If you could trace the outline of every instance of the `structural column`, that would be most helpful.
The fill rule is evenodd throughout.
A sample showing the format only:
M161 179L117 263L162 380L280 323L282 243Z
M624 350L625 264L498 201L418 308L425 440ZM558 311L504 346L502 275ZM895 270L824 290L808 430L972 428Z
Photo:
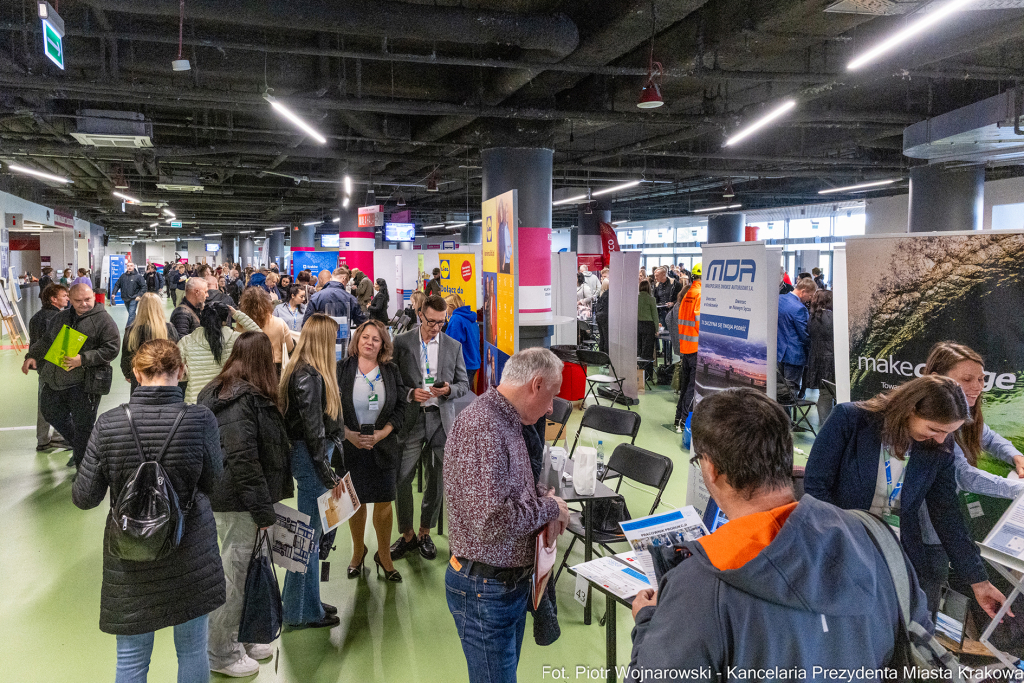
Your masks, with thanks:
M745 237L744 229L745 225L745 215L741 213L730 213L726 214L715 214L708 217L707 243L724 243L743 242Z
M542 239L545 229L549 240L551 227L553 150L548 148L514 147L495 147L481 151L482 165L482 196L485 201L514 189L518 191L518 209L517 224L513 226L513 242L522 254L521 237L533 241ZM516 264L519 284L520 316L543 318L543 291L546 287L547 317L550 318L550 288L551 284L550 245L548 241L546 265L533 263L528 268L521 263ZM553 324L521 324L519 328L520 349L540 346L547 348L554 333ZM526 252L537 255L542 252L535 244ZM532 313L523 313L524 286L528 308ZM526 235L520 231L521 227L543 230L529 230Z
M284 236L283 231L278 230L267 233L266 239L268 259L269 263L273 263L281 267L283 263L283 250Z
M254 266L256 262L255 257L255 244L253 238L249 235L241 235L239 238L239 257L240 265L244 268L250 266Z
M221 251L222 263L236 263L235 236L222 236L221 245Z
M146 268L147 260L147 243L140 241L136 241L131 247L131 251L132 261L140 272L144 273Z
M983 219L984 165L979 165L950 168L938 164L913 167L910 172L909 219L908 232L963 231L981 229Z
M347 208L339 206L340 213L339 236L340 243L339 260L339 265L345 265L351 269L358 268L372 280L374 276L374 254L376 229L372 213L364 213L364 223L370 223L361 227L359 209L351 200Z

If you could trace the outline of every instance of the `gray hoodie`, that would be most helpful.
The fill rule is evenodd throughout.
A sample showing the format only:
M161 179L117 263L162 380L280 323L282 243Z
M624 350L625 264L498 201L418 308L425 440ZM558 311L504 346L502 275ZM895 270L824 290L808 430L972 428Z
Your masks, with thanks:
M712 565L699 542L686 545L693 555L666 573L659 584L658 606L641 609L637 616L628 681L658 680L656 671L672 669L692 674L689 679L719 683L729 680L801 680L795 669L806 673L806 680L839 680L837 676L814 668L849 670L879 669L892 659L898 612L895 591L886 564L858 519L836 507L805 495L769 546L739 569L722 571ZM907 561L912 584L911 615L931 632L932 628L925 598ZM870 674L856 682L881 678Z

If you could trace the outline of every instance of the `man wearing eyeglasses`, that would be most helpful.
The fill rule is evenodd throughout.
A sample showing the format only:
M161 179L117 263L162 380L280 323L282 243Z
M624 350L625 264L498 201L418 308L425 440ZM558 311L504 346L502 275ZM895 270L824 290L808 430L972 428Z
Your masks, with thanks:
M392 560L399 560L408 552L417 549L423 558L433 561L438 553L430 535L431 529L437 524L443 495L442 465L446 440L456 416L454 400L467 393L469 386L461 344L440 331L446 319L447 305L443 298L435 295L427 298L422 307L421 325L394 338L395 359L408 392L408 405L403 431L399 438L404 441L404 451L399 467L396 505L400 537L391 547ZM429 452L424 469L424 488L418 532L414 528L414 513L412 483L421 452L426 447Z

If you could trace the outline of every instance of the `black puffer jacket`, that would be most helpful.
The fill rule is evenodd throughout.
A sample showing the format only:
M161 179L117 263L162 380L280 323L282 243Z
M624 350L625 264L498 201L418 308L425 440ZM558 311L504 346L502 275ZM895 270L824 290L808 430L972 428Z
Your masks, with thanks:
M237 382L225 398L220 397L222 382L214 380L199 393L197 403L210 409L216 415L220 430L220 440L224 458L224 471L210 497L214 512L249 512L255 524L261 528L272 526L276 519L274 503L291 497L294 492L290 461L290 445L283 417L273 401L259 393L248 382Z
M326 488L333 488L339 480L333 471L328 456L328 440L333 439L340 442L343 431L340 419L333 420L325 414L326 402L325 382L319 372L311 366L303 362L294 371L289 380L288 393L288 404L285 416L288 437L294 441L304 441L321 481Z
M167 557L153 562L122 561L107 553L106 531L104 540L100 627L103 632L119 635L136 635L187 622L214 610L225 602L225 580L218 548L216 527L208 496L222 470L218 426L215 416L204 406L189 406L162 463L184 507L196 490L194 503L186 518L181 546ZM114 501L141 461L122 406L99 416L72 491L73 501L81 509L91 509L107 501L107 489ZM142 386L133 393L128 407L149 459L157 456L180 410L186 407L179 387Z
M96 305L83 315L78 315L74 308L65 309L53 315L47 326L46 333L32 343L27 356L36 359L40 378L48 386L57 390L62 390L85 383L87 369L109 364L117 357L121 340L117 325L101 305ZM79 353L82 363L80 367L68 371L43 359L59 333L64 324L88 337Z

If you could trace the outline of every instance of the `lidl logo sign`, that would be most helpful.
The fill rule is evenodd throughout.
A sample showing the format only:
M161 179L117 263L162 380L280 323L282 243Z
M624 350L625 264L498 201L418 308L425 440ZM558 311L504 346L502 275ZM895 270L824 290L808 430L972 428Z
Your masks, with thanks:
M490 243L493 242L493 237L492 220L489 215L486 220L486 242Z
M450 271L450 260L446 259L445 260L441 260L440 265L441 275L442 279L449 279L451 274Z

